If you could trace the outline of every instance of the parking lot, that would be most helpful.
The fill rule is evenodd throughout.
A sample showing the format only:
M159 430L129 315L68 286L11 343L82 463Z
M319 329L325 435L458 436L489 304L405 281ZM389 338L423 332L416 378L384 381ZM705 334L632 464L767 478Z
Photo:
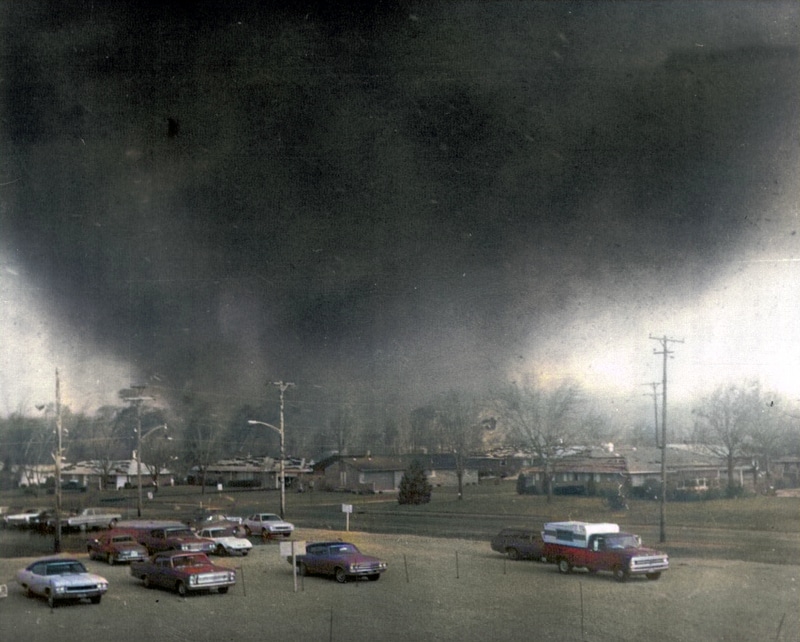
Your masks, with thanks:
M0 559L0 581L8 583L9 597L0 600L0 639L79 640L86 642L145 639L174 640L233 640L254 639L313 640L517 640L522 638L556 640L797 640L800 633L798 622L798 567L732 561L672 559L672 568L659 581L633 580L621 585L605 574L560 576L553 566L534 562L511 562L490 550L486 542L302 529L296 538L311 541L339 536L388 561L389 569L378 582L357 581L343 585L321 577L298 578L296 593L291 566L280 557L278 542L256 543L249 557L214 559L239 570L238 583L227 595L204 594L181 598L172 592L145 588L130 576L127 567L86 560L87 567L110 580L110 589L100 605L78 604L49 609L44 600L26 598L13 580L14 572L25 564L25 559Z

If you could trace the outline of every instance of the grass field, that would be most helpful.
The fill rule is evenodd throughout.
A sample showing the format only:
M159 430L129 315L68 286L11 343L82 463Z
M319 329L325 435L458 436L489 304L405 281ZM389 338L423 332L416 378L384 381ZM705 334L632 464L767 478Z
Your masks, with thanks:
M573 519L585 521L612 521L642 536L646 544L656 545L672 555L800 565L800 498L766 496L698 502L672 502L667 504L667 542L659 545L660 525L659 503L649 501L631 501L627 512L610 512L599 498L555 497L550 504L543 496L519 496L512 481L467 487L461 501L453 488L435 488L431 503L418 506L400 506L393 495L359 495L323 492L287 493L287 518L299 527L344 530L345 519L341 504L352 504L351 526L353 530L486 540L504 525L532 525L537 528L547 521ZM279 494L275 491L257 491L207 490L203 495L198 487L181 486L163 489L151 500L146 500L144 517L189 519L202 507L218 508L240 515L263 510L278 512ZM125 517L136 517L136 491L130 490L65 494L63 503L67 509L102 504L121 513ZM44 507L52 506L53 496L32 497L13 491L0 494L0 505L19 508L38 505ZM24 555L31 543L50 546L46 540L26 538L18 552ZM2 555L11 557L15 550L6 539Z

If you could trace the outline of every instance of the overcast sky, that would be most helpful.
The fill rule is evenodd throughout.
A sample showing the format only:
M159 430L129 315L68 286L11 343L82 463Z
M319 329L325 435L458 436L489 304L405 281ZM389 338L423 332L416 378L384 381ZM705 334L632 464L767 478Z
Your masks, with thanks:
M53 399L55 367L64 375L65 400L74 410L93 409L133 382L146 382L166 396L187 390L257 404L270 380L289 380L309 391L349 388L415 404L439 389L469 389L532 375L549 384L572 380L609 399L620 414L646 407L647 383L661 380L660 346L650 335L679 339L669 366L671 395L688 401L717 384L755 379L795 400L800 398L798 186L798 3L792 2L387 2L353 13L326 3L208 2L147 7L147 3L2 1L2 151L0 165L0 412L26 411Z

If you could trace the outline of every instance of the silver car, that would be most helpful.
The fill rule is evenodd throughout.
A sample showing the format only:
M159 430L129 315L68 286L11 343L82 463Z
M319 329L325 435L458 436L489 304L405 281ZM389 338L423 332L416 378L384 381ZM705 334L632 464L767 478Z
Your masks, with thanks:
M280 535L288 538L294 530L294 525L281 519L277 514L269 513L256 513L247 517L242 521L247 535L260 536L265 539Z
M58 602L88 599L94 604L99 604L108 587L108 581L101 576L88 572L82 562L74 558L56 557L47 557L36 560L16 573L16 580L28 596L41 596L46 598L50 607L55 607Z

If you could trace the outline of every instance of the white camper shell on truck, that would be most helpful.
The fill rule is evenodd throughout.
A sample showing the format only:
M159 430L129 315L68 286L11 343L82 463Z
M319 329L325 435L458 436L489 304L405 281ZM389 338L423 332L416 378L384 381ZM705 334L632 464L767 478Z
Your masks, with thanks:
M564 522L557 522L545 523L542 535L544 541L548 543L584 548L588 547L589 539L593 534L620 533L619 525L614 523L592 523L576 521L566 521Z

